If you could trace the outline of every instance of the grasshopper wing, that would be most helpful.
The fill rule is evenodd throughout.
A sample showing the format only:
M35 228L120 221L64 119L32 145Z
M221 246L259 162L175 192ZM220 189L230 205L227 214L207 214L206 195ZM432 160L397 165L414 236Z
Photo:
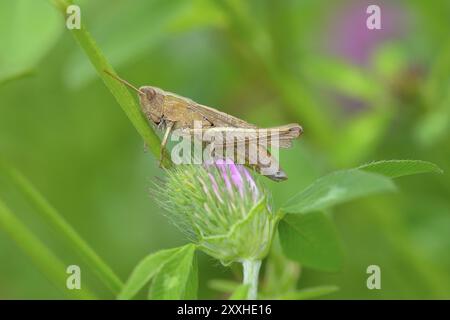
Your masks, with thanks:
M206 119L214 124L214 127L226 127L247 128L257 128L256 126L247 122L243 120L228 114L217 110L213 108L198 104L194 102L187 107L203 115Z
M303 131L301 127L297 124L290 124L282 126L265 129L253 128L227 127L219 127L196 129L185 129L186 135L208 137L207 142L211 142L218 147L231 144L233 145L254 143L268 146L269 145L274 145L277 143L280 148L288 148L292 146L292 140L300 136ZM210 137L220 137L220 140L210 141Z

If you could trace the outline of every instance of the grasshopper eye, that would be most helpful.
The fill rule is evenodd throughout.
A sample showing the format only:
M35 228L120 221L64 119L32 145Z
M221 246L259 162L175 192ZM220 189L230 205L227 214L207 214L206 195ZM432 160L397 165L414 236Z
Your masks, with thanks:
M146 88L145 93L148 100L152 100L155 97L156 93L154 89L150 88Z

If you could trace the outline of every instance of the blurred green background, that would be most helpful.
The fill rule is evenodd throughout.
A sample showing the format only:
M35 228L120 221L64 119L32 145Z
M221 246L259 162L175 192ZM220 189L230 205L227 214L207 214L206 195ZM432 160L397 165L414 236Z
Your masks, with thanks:
M358 201L337 208L333 216L343 240L346 256L343 271L333 274L303 269L297 287L336 284L341 289L327 298L378 299L397 298L450 298L450 154L450 2L446 0L370 1L276 0L226 1L194 0L88 0L80 1L82 20L119 74L135 85L153 85L175 92L262 126L273 126L291 122L299 122L306 132L292 149L281 151L280 160L290 180L278 184L264 179L273 193L275 204L282 202L320 176L331 171L381 159L420 159L434 162L444 170L444 174L406 177L398 181L401 192ZM178 230L170 224L149 194L153 179L162 174L151 154L144 153L143 142L66 28L64 21L48 0L0 0L0 157L7 159L31 181L124 280L135 264L150 252L187 242ZM0 229L0 299L24 298L29 299L66 298L37 269L8 236ZM68 264L81 265L83 279L106 298L113 297L73 253L57 240L51 230L38 219L21 194L0 174L0 195L31 229ZM200 298L219 298L223 296L207 286L210 279L240 279L205 254L200 254ZM366 267L372 264L380 265L382 274L382 290L368 290L366 286ZM382 30L368 30L366 8L370 3L381 6Z

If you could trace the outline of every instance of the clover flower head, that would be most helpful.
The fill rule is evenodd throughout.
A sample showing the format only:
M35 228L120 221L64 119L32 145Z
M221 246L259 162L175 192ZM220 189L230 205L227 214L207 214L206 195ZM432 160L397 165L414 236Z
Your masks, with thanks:
M235 261L242 261L248 259L261 259L267 254L273 234L276 219L271 209L269 195L266 189L251 174L244 166L236 164L230 160L226 159L203 165L182 165L168 171L168 176L164 184L156 186L156 198L160 205L165 208L170 219L194 242L206 253L218 259L225 265Z

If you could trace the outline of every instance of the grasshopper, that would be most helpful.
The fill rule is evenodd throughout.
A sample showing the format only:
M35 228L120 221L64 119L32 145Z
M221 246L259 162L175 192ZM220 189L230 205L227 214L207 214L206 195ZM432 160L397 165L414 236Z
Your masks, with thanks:
M218 132L231 133L237 138L242 134L243 139L232 140L233 148L238 144L248 144L252 139L256 144L256 154L245 154L246 163L258 171L274 181L282 181L287 179L287 175L279 166L275 159L267 149L269 145L260 143L261 139L276 139L278 147L289 148L292 144L292 140L299 137L303 131L302 127L296 123L265 129L259 128L255 125L233 116L210 107L199 104L188 98L151 86L142 86L138 88L116 75L104 70L107 74L129 87L138 93L141 108L148 121L164 132L161 144L161 151L160 164L164 154L163 151L173 130L181 129L188 134L195 135L197 130L193 127L194 122L201 123L200 131L211 130ZM277 171L269 174L264 174L263 170L269 163L276 164ZM253 132L257 135L252 138L248 138L247 132ZM220 145L215 144L215 148L227 146L225 142Z

